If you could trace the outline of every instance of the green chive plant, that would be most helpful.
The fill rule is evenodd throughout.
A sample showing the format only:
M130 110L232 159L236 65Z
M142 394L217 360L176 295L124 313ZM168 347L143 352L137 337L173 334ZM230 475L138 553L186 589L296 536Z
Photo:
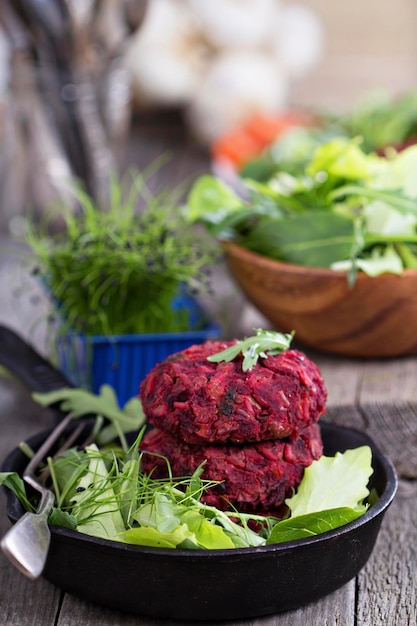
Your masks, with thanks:
M183 217L180 206L181 189L164 190L156 194L150 193L145 174L134 172L127 179L114 176L110 179L104 207L77 186L73 192L79 209L64 205L53 207L42 224L27 222L26 240L34 255L34 271L41 279L50 293L53 309L61 322L62 328L87 335L112 335L169 332L178 332L190 329L190 313L188 308L175 304L182 289L188 296L210 290L209 270L216 257L217 246L203 233L198 231ZM58 214L63 218L64 227L54 234L48 226Z

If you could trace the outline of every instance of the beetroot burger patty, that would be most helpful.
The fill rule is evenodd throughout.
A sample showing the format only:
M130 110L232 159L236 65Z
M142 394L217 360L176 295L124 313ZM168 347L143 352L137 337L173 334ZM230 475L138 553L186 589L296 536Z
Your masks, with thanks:
M296 350L288 350L278 355L261 358L252 370L243 373L241 355L230 362L211 363L206 359L209 355L217 353L234 344L234 342L207 342L174 354L155 366L141 383L140 395L148 422L162 430L192 444L255 442L289 437L296 438L301 430L318 421L319 417L324 413L327 393L318 367L301 352Z
M168 476L168 466L164 459L153 454L162 455L168 459L174 476L190 476L202 462L206 460L202 478L222 482L205 493L202 498L203 502L221 509L230 509L230 503L242 512L249 511L267 512L278 509L284 501L300 483L305 468L322 455L323 449L319 426L316 424L303 430L295 441L279 440L243 445L190 445L180 441L171 435L155 428L147 433L141 443L140 449L147 452L142 456L142 470L156 478L164 478Z

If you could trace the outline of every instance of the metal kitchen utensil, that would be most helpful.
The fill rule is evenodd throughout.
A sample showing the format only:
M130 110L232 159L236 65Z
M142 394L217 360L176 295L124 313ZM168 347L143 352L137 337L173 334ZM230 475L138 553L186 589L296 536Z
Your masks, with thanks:
M35 473L41 462L48 454L53 446L69 424L73 417L70 412L54 429L30 461L23 474L23 480L41 494L41 499L36 513L26 512L12 527L1 540L1 548L10 561L24 574L31 579L36 579L42 574L48 553L51 536L47 521L55 500L54 494L37 480Z

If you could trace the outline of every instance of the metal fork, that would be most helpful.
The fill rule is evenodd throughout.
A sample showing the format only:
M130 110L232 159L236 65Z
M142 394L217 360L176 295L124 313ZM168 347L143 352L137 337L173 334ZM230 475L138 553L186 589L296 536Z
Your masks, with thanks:
M69 413L50 434L28 464L23 474L23 480L40 493L41 498L36 512L26 512L11 528L3 537L0 544L3 551L12 563L27 577L34 580L41 575L45 565L49 549L51 534L47 521L54 504L55 498L54 493L40 483L36 477L35 472L41 462L48 454L60 436L65 430L73 418L73 414ZM64 448L68 448L77 439L86 424L82 422L66 442Z

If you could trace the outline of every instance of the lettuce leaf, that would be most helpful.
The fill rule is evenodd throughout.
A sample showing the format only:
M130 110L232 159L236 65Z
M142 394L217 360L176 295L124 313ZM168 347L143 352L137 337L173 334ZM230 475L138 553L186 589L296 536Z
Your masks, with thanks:
M363 152L359 145L360 139L349 139L342 137L338 137L318 147L306 169L307 173L314 178L320 172L324 172L328 175L339 179L357 181L371 179L375 166L380 159L374 155L369 155Z
M192 222L198 221L204 217L204 220L216 224L222 221L224 217L232 211L239 210L243 203L241 198L227 185L220 180L210 175L202 175L193 186L187 199L186 214L187 219Z
M296 493L290 498L285 501L291 512L291 517L293 517L344 507L362 510L363 500L370 494L367 486L369 479L373 472L372 463L372 454L370 446L361 446L355 449L348 450L343 453L337 452L334 457L323 456L305 469L303 479Z
M403 260L393 247L390 246L386 248L378 247L374 248L368 257L364 258L357 258L354 262L350 259L336 262L331 265L331 269L337 271L350 271L353 267L353 262L357 269L359 269L368 275L373 277L384 273L391 273L400 275L404 268Z
M109 481L109 473L96 445L92 444L84 449L89 459L89 465L87 471L80 479L76 492L72 497L73 503L71 514L77 518L77 531L98 537L120 541L125 529L123 518L118 506L116 495Z

